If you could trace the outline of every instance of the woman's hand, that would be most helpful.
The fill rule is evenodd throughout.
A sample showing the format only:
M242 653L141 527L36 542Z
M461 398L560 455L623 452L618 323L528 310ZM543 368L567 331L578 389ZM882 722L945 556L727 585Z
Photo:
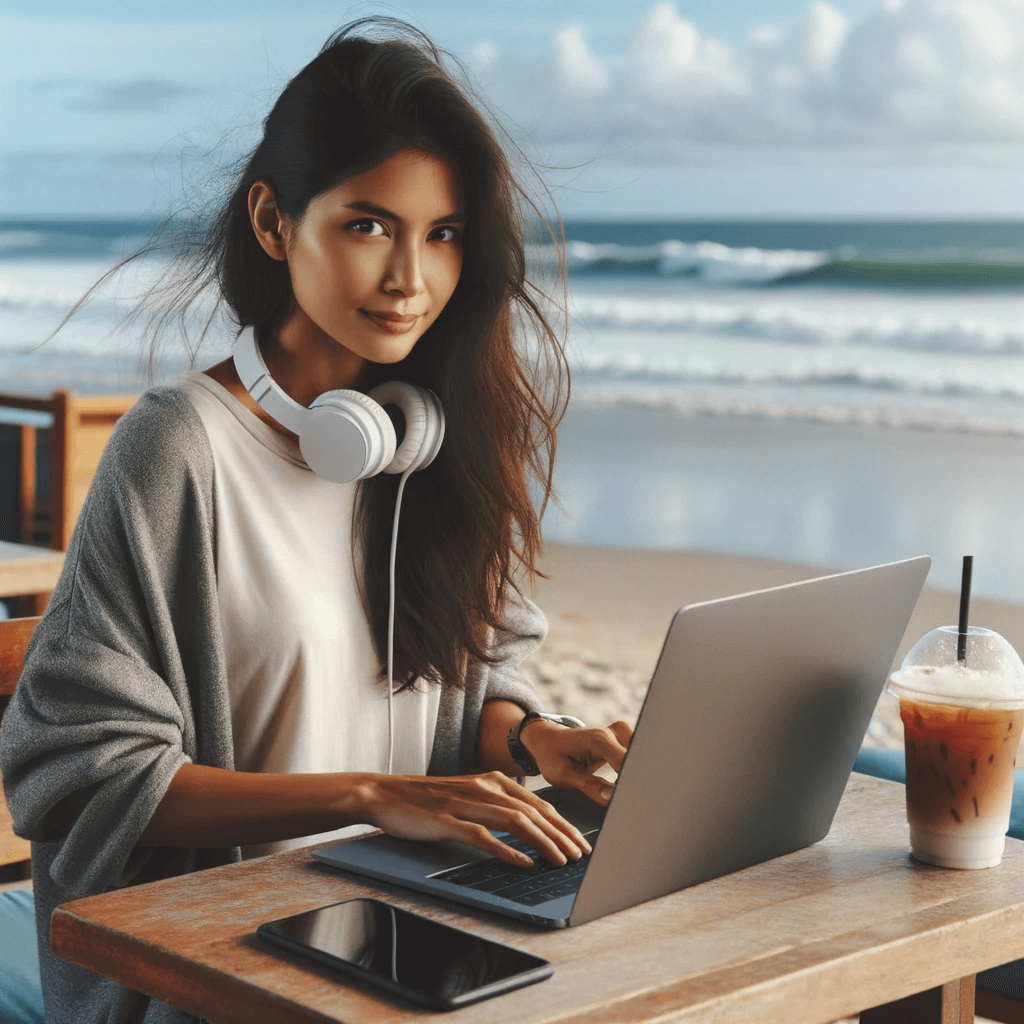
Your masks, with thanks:
M487 829L509 832L530 844L544 857L558 866L591 851L589 843L553 807L499 771L461 777L391 776L373 773L247 773L187 763L179 768L140 838L138 846L212 848L275 842L301 836L310 836L359 823L370 823L397 837L422 840L459 839L514 865L529 865L530 858L495 838Z
M358 817L399 838L419 840L459 839L515 866L528 866L532 860L491 835L489 829L509 832L527 842L556 866L591 852L591 847L576 827L567 821L550 805L497 770L481 775L446 777L362 775L358 787L361 810Z
M554 787L579 789L597 804L606 805L610 800L613 790L612 785L594 773L607 763L616 773L620 771L633 731L625 721L618 721L605 728L569 728L542 718L530 721L521 731L520 740L545 779Z

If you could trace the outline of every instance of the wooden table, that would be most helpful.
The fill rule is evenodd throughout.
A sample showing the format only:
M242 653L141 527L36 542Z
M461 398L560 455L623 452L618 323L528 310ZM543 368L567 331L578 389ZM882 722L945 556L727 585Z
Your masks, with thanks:
M482 913L469 915L384 885L372 889L314 862L305 849L81 900L56 909L52 926L52 947L58 955L221 1024L413 1021L429 1016L339 980L332 972L262 946L255 934L258 923L370 893L549 958L557 973L548 981L437 1018L450 1022L554 1022L576 1024L653 1021L818 1024L930 990L931 1004L910 1019L973 1022L974 973L1024 955L1024 844L1009 839L1003 864L994 870L958 871L930 868L909 860L902 786L854 774L829 837L815 846L576 928L544 932ZM866 1013L862 1019L907 1019L905 1006Z
M63 567L65 556L64 552L0 540L0 597L36 596L42 605L54 589ZM42 608L37 608L34 614L41 614Z

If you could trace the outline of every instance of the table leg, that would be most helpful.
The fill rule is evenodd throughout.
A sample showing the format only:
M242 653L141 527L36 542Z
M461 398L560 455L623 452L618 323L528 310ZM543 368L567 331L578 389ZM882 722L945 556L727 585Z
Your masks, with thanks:
M930 990L900 1000L863 1011L860 1015L860 1024L974 1024L975 976L971 975Z

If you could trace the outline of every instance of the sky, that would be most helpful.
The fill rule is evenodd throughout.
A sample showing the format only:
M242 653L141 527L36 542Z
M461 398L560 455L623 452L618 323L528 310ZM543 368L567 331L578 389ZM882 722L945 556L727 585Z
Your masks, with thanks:
M404 0L350 4L320 0L205 0L202 4L165 0L0 0L0 31L5 57L0 70L0 216L150 216L201 204L226 181L226 167L255 143L261 119L288 78L310 59L333 29L353 17L385 13L411 20L464 62L477 88L570 217L691 218L1024 217L1024 0L645 0L627 5L618 0Z

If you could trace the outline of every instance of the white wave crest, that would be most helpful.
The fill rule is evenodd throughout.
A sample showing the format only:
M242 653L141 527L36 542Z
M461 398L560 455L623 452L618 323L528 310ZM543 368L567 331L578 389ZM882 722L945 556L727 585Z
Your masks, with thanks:
M612 243L599 244L576 241L567 242L566 254L569 273L577 273L600 270L628 273L646 273L666 277L687 276L713 285L762 284L777 280L790 274L811 269L827 261L829 255L824 252L793 250L768 250L755 247L733 248L720 243L704 241L694 243L669 240L655 245L631 246ZM552 246L533 246L527 252L533 265L552 266L558 257Z
M61 286L53 283L36 283L13 280L5 280L0 276L0 306L15 310L66 309L74 305L83 295L83 288Z
M836 306L825 309L797 304L736 305L690 298L603 297L587 293L573 297L574 318L583 326L592 330L649 330L695 334L713 333L746 338L774 340L814 346L855 345L938 352L959 352L979 354L1024 354L1024 323L1016 330L997 320L968 315L896 314L878 309L867 312L849 311Z
M695 274L708 283L734 284L739 283L762 283L775 280L792 273L811 269L826 262L828 254L824 252L789 250L766 250L754 247L732 248L719 243L708 242L688 243L669 241L661 246L660 271L666 275Z
M666 409L683 416L715 416L783 421L803 421L827 424L868 426L901 429L990 434L1024 438L1024 419L1010 416L983 416L970 412L932 408L926 409L879 405L839 405L827 403L777 401L747 397L697 396L665 393L627 394L603 391L599 389L579 389L572 401L579 406L609 410L619 407Z
M571 369L590 385L605 383L626 384L630 392L641 396L647 391L682 385L709 384L806 387L819 386L858 391L865 395L884 393L911 395L1006 399L1024 402L1024 372L986 373L984 367L966 367L958 361L948 365L920 366L916 361L876 362L856 357L835 359L747 361L709 358L705 355L675 359L625 352L613 354L605 353L576 354Z
M8 231L0 231L0 250L42 248L46 243L45 233L37 231L12 230Z

